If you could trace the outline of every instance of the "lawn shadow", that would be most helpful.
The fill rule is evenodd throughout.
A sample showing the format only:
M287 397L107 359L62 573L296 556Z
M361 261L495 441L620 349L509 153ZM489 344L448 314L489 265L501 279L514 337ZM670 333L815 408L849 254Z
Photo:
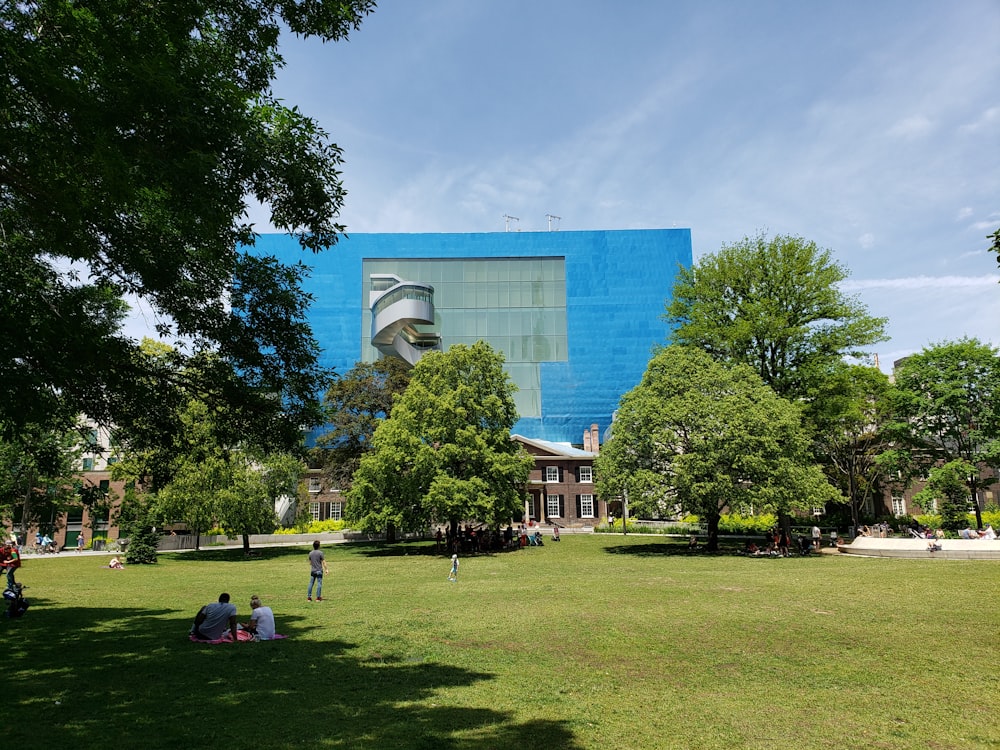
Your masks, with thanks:
M714 557L739 555L739 550L721 545L717 551L707 551L702 548L691 549L687 546L687 542L648 542L639 544L624 544L608 546L604 549L605 553L612 554L630 555L639 557L664 556L671 556L690 557L701 556Z
M204 547L198 550L184 551L173 551L159 552L158 556L181 562L234 562L252 564L267 560L275 560L291 557L304 558L311 546L304 544L297 546L262 547L252 547L250 557L245 555L242 547Z
M515 750L536 746L579 748L568 724L558 719L518 723L509 711L455 704L447 698L458 689L497 678L492 674L439 663L405 661L391 655L360 654L356 644L334 636L316 641L317 624L302 617L282 616L279 629L291 637L281 641L216 645L194 644L187 639L188 614L165 608L128 609L94 607L32 608L21 620L5 621L0 630L7 644L5 684L17 718L5 726L5 745L26 746L44 735L47 745L85 747L101 745L153 748L203 747L244 742L260 747L278 748L307 746L463 750L484 747Z

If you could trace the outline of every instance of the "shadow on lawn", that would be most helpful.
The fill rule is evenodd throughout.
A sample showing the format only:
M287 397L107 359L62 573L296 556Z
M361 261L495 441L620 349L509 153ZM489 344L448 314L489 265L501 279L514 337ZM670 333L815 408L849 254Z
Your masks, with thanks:
M192 562L237 562L251 564L264 560L273 560L291 557L303 559L312 548L310 544L303 543L302 545L274 547L253 547L249 558L244 553L242 547L206 547L196 551L174 552L161 552L160 556L169 556L172 560ZM445 551L435 551L434 541L400 542L390 544L380 541L351 541L324 544L322 548L328 552L334 547L349 553L364 555L370 557L421 556L443 556Z
M353 644L340 639L306 640L304 634L323 626L302 617L282 616L279 629L290 637L276 642L211 645L189 643L186 636L189 614L163 608L125 610L96 607L46 608L39 599L21 620L0 622L0 632L5 642L5 702L18 720L5 722L5 746L28 746L44 736L47 745L89 748L106 746L155 748L216 747L236 743L273 748L300 746L426 748L461 750L476 748L579 747L567 725L557 719L516 724L511 713L488 707L449 705L435 694L494 679L492 674L442 664L404 662L377 654L359 657Z
M683 557L702 556L731 556L740 554L737 549L720 546L719 550L710 552L700 548L693 550L688 548L687 543L667 542L658 543L626 544L606 547L604 551L608 554L621 554L641 557L650 556L679 556Z

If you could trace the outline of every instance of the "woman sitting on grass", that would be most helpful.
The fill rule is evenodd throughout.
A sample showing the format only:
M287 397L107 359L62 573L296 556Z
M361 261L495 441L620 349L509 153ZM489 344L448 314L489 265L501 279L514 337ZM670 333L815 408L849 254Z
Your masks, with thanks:
M250 620L246 623L241 624L241 628L254 635L255 640L269 640L273 639L275 632L275 625L274 614L270 607L263 606L260 599L257 595L253 595L250 600L251 612Z

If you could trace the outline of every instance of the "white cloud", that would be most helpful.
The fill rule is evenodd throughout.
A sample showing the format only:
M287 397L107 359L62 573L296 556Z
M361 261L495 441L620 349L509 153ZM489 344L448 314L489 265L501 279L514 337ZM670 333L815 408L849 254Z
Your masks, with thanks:
M872 247L875 243L875 236L871 233L865 233L858 238L858 241L861 247L867 249Z
M1000 284L1000 275L986 275L982 276L921 276L897 278L871 279L852 279L841 283L841 289L848 292L882 288L887 289L947 289L993 286Z
M970 217L973 215L973 208L966 206L959 209L958 214L956 218L959 222Z
M983 112L977 120L959 127L959 132L963 134L974 134L984 130L1000 129L1000 106L995 106L989 108Z

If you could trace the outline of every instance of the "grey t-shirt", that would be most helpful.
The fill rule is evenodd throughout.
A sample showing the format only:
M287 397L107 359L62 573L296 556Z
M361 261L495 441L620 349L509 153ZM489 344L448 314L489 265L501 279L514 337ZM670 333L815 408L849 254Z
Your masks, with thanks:
M205 620L197 629L206 640L217 640L228 630L230 618L237 616L237 607L231 603L215 602L204 607Z
M323 575L323 563L325 559L323 552L319 549L315 549L309 552L309 559L311 566L311 573L314 575Z

